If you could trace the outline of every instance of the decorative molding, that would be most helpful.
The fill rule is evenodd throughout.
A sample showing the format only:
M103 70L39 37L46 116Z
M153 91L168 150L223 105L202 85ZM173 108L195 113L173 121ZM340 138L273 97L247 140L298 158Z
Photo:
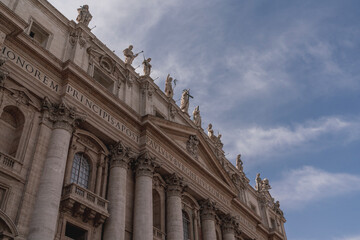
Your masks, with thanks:
M239 223L235 220L237 219L229 214L225 214L220 217L222 223L221 226L223 234L230 233L234 234L237 229L238 231L239 225Z
M129 163L134 156L134 155L130 147L125 146L122 142L123 141L118 141L118 143L114 146L110 146L110 168L115 167L120 167L128 169Z
M159 166L155 157L152 156L146 151L139 156L134 163L134 168L136 172L136 177L145 176L151 177L152 178L155 171L155 168L158 168Z
M72 133L76 125L79 121L81 121L85 120L85 114L78 112L76 108L74 107L67 106L67 104L62 99L60 104L57 104L51 103L48 97L44 97L43 101L42 102L42 109L44 113L44 117L48 119L49 121L53 123L53 128L58 129L63 129L68 131Z
M175 196L181 197L184 190L187 186L184 184L183 177L178 176L176 173L170 174L172 175L167 176L165 180L167 184L167 195L168 197Z
M198 159L198 150L199 140L196 135L190 135L188 140L186 146L187 151L196 159Z
M207 199L200 202L201 210L201 219L204 220L211 220L215 221L216 216L216 212L217 208L216 207L216 203L210 200L211 199Z

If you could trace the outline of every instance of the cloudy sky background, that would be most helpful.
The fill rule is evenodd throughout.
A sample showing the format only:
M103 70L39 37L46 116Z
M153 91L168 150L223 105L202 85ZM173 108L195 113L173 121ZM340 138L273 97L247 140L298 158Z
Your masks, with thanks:
M131 0L90 0L86 2L78 0L50 0L68 19L75 19L79 5L89 4L93 19L89 26L97 37L122 58L122 50L130 44L134 45L134 52L145 50L145 57L151 57L153 69L152 76L163 90L167 73L179 80L175 90L174 100L180 99L182 89L189 88L195 99L191 99L190 112L199 104L205 130L211 122L216 133L221 132L227 158L233 162L238 153L242 154L246 174L253 184L257 172L270 180L272 195L279 200L285 213L288 240L360 240L360 163L359 159L360 149L360 58L360 30L359 1L307 0L282 1L278 0L165 0ZM142 56L134 60L134 68L141 64Z

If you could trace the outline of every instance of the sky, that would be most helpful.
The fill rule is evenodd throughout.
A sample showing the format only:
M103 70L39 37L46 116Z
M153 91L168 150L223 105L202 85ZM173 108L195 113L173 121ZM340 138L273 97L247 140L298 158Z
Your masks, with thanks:
M221 133L226 157L235 164L236 154L241 153L245 172L253 186L256 172L270 180L272 196L279 200L287 220L285 227L289 240L360 240L360 127L360 13L360 2L356 0L294 0L290 1L280 0L139 0L90 0L86 2L78 0L49 0L53 5L69 19L76 19L78 7L87 3L93 18L89 25L95 35L123 59L122 50L132 44L136 53L144 50L145 58L152 57L152 77L162 90L168 73L178 80L174 97L178 104L183 88L189 88L192 96L189 113L199 104L204 130L211 122L216 133ZM133 67L141 65L142 56L134 60Z

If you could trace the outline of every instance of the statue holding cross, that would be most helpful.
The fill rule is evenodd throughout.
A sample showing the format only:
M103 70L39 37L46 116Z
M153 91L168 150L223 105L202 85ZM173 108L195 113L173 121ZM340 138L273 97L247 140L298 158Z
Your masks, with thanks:
M184 89L182 95L181 99L181 103L180 107L181 111L188 114L189 103L189 99L190 97L193 98L190 94L190 92L189 94L190 89Z

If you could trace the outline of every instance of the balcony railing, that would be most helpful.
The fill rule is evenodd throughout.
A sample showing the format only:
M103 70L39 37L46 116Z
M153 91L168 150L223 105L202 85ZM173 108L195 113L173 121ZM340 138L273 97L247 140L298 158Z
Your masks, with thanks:
M17 160L13 157L9 155L2 152L0 152L0 166L5 169L13 173L19 174L21 170L22 166L22 164Z
M61 203L65 210L69 211L75 216L82 216L84 223L90 220L94 221L94 225L102 224L109 215L108 210L108 201L95 194L87 189L83 188L76 184L74 183L68 185L63 188L63 192L61 200Z
M165 240L165 233L158 229L159 228L153 227L153 236L154 240Z

